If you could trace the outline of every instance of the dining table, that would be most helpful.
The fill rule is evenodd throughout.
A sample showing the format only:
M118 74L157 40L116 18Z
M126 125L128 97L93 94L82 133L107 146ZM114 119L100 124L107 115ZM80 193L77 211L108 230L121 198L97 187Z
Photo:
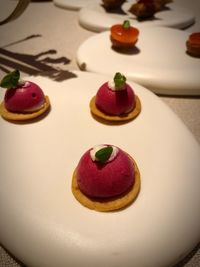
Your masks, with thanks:
M91 30L84 28L79 22L79 10L75 10L58 6L53 1L43 0L32 0L21 15L14 19L0 26L0 76L1 78L9 72L15 69L19 70L22 77L34 76L41 75L46 78L56 81L63 81L73 75L73 71L83 71L77 63L77 59L76 54L79 47L85 40L98 34ZM164 102L176 115L190 131L199 145L200 143L200 83L199 86L199 93L182 95L157 93L158 98ZM192 0L173 0L180 6L191 11L194 15L195 19L194 23L180 30L189 33L200 32L200 1ZM0 266L18 267L27 266L15 255L13 255L12 251L1 242L1 235L0 238ZM200 248L198 243L175 267L200 267ZM0 20L9 15L14 8L17 1L13 0L4 1L0 0ZM0 158L4 157L2 149L1 154Z

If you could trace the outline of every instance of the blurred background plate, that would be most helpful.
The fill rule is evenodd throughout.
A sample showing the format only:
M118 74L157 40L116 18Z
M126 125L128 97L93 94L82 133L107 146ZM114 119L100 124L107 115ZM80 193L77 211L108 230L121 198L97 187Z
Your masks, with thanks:
M59 7L72 10L78 10L87 5L95 2L96 1L98 3L101 1L99 0L53 0L54 4Z
M193 13L189 9L183 8L173 2L167 5L168 8L162 11L156 13L155 19L146 20L141 22L138 21L135 16L131 14L128 10L134 1L129 1L122 5L122 9L120 13L112 13L106 12L101 3L95 3L89 4L81 9L79 12L79 21L80 25L87 29L92 31L99 32L109 29L112 25L117 23L121 23L125 20L129 20L136 26L142 25L149 26L164 26L181 29L186 27L194 23L195 17Z
M108 31L93 35L82 43L77 51L77 62L81 69L92 72L107 74L112 74L117 71L121 71L123 73L130 79L141 84L146 87L159 94L178 95L200 95L200 77L199 73L200 67L200 59L189 56L186 52L186 41L190 33L175 29L160 27L139 27L140 33L136 47L129 53L121 53L112 49L110 38L110 32Z

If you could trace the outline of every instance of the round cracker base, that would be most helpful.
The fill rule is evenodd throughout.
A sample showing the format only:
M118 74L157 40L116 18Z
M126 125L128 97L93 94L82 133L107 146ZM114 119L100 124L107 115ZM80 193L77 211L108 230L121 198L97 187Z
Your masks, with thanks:
M136 105L134 109L130 112L122 115L108 115L103 112L97 108L95 102L96 96L94 96L90 101L90 108L91 112L96 118L100 119L104 122L117 122L115 123L122 122L126 122L132 120L138 116L141 111L141 104L140 100L138 96L135 96L136 100Z
M126 207L132 203L135 200L139 193L141 185L140 177L140 173L136 163L131 157L135 168L135 180L133 186L126 192L119 196L110 198L103 199L101 198L92 198L87 196L81 192L78 186L76 176L76 168L73 174L72 181L72 192L75 198L84 206L90 209L102 212L114 211L122 209Z
M3 101L0 105L0 115L5 119L11 121L24 121L33 119L38 117L46 112L50 107L50 101L48 96L45 96L45 103L43 107L37 111L30 113L16 113L8 111L5 107Z

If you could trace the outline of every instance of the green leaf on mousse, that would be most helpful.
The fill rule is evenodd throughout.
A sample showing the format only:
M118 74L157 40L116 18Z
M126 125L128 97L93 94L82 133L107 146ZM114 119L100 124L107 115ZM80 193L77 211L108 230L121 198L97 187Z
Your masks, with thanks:
M122 27L125 29L126 29L130 28L130 24L129 20L125 20L123 23Z
M113 150L112 146L107 146L109 147L105 147L99 150L95 153L95 158L102 163L104 163L109 159L111 155Z
M11 72L5 76L4 77L1 81L0 84L1 87L9 89L11 88L15 88L18 84L20 76L20 74L19 70L13 70L15 71Z
M118 72L117 72L114 77L114 79L115 87L119 88L124 86L126 82L126 77L120 73Z

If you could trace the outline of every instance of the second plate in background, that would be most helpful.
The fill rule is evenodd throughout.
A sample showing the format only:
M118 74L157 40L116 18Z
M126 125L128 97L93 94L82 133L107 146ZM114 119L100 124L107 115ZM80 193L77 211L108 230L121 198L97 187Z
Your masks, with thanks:
M186 52L186 41L190 33L174 29L161 27L139 27L140 33L136 48L130 53L120 53L113 50L110 38L110 32L108 31L94 35L81 44L77 52L76 60L82 70L93 72L113 75L116 71L120 71L130 79L146 87L154 92L159 94L176 95L200 95L200 75L199 77L200 62L199 58L190 57Z

